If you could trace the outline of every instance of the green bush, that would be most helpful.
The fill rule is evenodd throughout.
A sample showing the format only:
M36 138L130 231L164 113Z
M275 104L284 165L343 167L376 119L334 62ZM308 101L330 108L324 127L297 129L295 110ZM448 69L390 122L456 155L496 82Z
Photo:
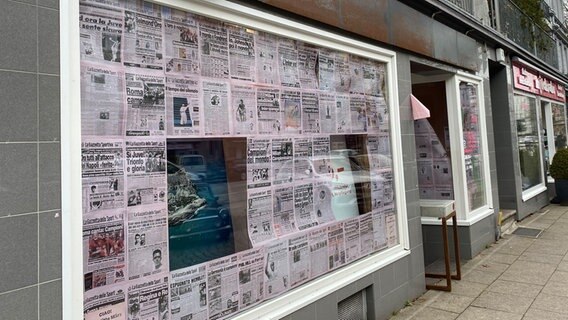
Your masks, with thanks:
M568 148L564 148L557 151L554 156L550 168L550 175L555 179L561 179L568 180Z

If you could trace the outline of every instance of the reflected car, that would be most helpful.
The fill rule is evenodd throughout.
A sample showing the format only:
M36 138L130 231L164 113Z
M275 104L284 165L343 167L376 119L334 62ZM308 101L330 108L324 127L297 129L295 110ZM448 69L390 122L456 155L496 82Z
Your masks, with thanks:
M172 163L168 162L168 213L169 235L170 240L182 240L217 239L227 239L232 231L232 222L229 209L225 206L220 204L217 197L213 192L209 184L205 183L199 179L191 180L184 169Z

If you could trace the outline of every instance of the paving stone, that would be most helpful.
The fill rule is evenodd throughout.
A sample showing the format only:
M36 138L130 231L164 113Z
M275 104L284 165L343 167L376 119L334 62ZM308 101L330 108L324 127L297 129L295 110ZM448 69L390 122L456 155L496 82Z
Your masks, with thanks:
M565 283L561 282L557 282L550 280L545 286L542 291L542 292L547 294L559 296L568 297L568 285Z
M566 320L566 315L561 314L537 309L531 307L525 314L523 318L523 320Z
M428 308L426 308L422 310L411 319L414 320L452 320L456 319L459 315L458 313L455 313L437 309L426 307Z
M514 237L509 240L509 241L496 251L497 253L506 254L521 255L525 250L531 246L534 241L534 239L525 238L521 237Z
M484 271L476 269L474 269L469 271L461 277L463 278L462 279L467 281L485 284L488 285L495 281L502 274L500 273L492 272L488 271Z
M555 267L548 264L531 262L527 261L516 261L500 276L500 280L505 280L518 282L535 284L544 285L548 280L554 271Z
M565 319L568 318L568 297L564 297L552 295L544 293L540 293L536 298L531 308L547 311L556 313L560 313L564 315Z
M511 295L504 295L499 293L491 292L484 292L476 299L475 299L471 305L473 306L485 308L502 311L510 313L520 314L524 314L528 309L535 298L526 297Z
M440 309L446 311L457 313L463 312L471 303L475 298L458 295L444 292L435 300L429 305L431 308Z
M452 320L456 319L460 315L457 313L455 313L428 307L417 307L411 306L403 309L394 316L389 319L392 320Z
M568 272L560 271L555 271L552 275L549 280L549 282L557 282L565 284L568 284Z
M499 253L494 253L488 257L489 260L498 263L507 264L511 264L516 261L519 257L518 255L503 254Z
M466 309L457 319L460 320L520 320L522 317L522 315L510 313L494 310L475 307L472 306Z
M486 291L492 292L499 293L503 295L514 295L532 298L535 298L539 294L543 287L542 285L529 284L525 283L515 282L509 281L497 280L488 287Z
M558 255L563 256L568 253L568 245L565 241L559 240L539 239L534 243L528 248L527 248L526 252L535 252L543 254Z
M452 280L452 293L454 294L471 297L478 297L488 286L487 284L472 282L463 280L457 281Z
M562 259L562 256L557 255L545 254L537 252L532 252L526 251L517 259L520 261L528 261L535 262L544 263L556 266L559 264Z
M487 260L478 265L475 269L483 272L487 272L502 273L510 266L508 264L504 264Z
M558 265L556 269L558 271L563 271L568 272L568 260L562 260Z

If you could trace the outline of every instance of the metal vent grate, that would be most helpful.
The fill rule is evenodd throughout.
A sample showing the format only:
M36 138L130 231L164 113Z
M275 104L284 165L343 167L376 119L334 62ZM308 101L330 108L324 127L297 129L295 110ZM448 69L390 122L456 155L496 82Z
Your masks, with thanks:
M522 227L520 227L514 231L513 234L520 236L535 238L538 238L541 234L543 231L542 229L530 228Z
M366 304L366 300L365 289L350 296L343 300L338 303L338 320L367 320Z

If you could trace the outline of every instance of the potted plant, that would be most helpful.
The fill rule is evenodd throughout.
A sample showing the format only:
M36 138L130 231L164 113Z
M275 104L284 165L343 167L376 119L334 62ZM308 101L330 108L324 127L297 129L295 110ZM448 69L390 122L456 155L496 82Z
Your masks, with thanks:
M556 198L551 202L556 203L560 203L568 205L568 148L564 148L557 151L554 156L550 168L550 174L555 180Z

